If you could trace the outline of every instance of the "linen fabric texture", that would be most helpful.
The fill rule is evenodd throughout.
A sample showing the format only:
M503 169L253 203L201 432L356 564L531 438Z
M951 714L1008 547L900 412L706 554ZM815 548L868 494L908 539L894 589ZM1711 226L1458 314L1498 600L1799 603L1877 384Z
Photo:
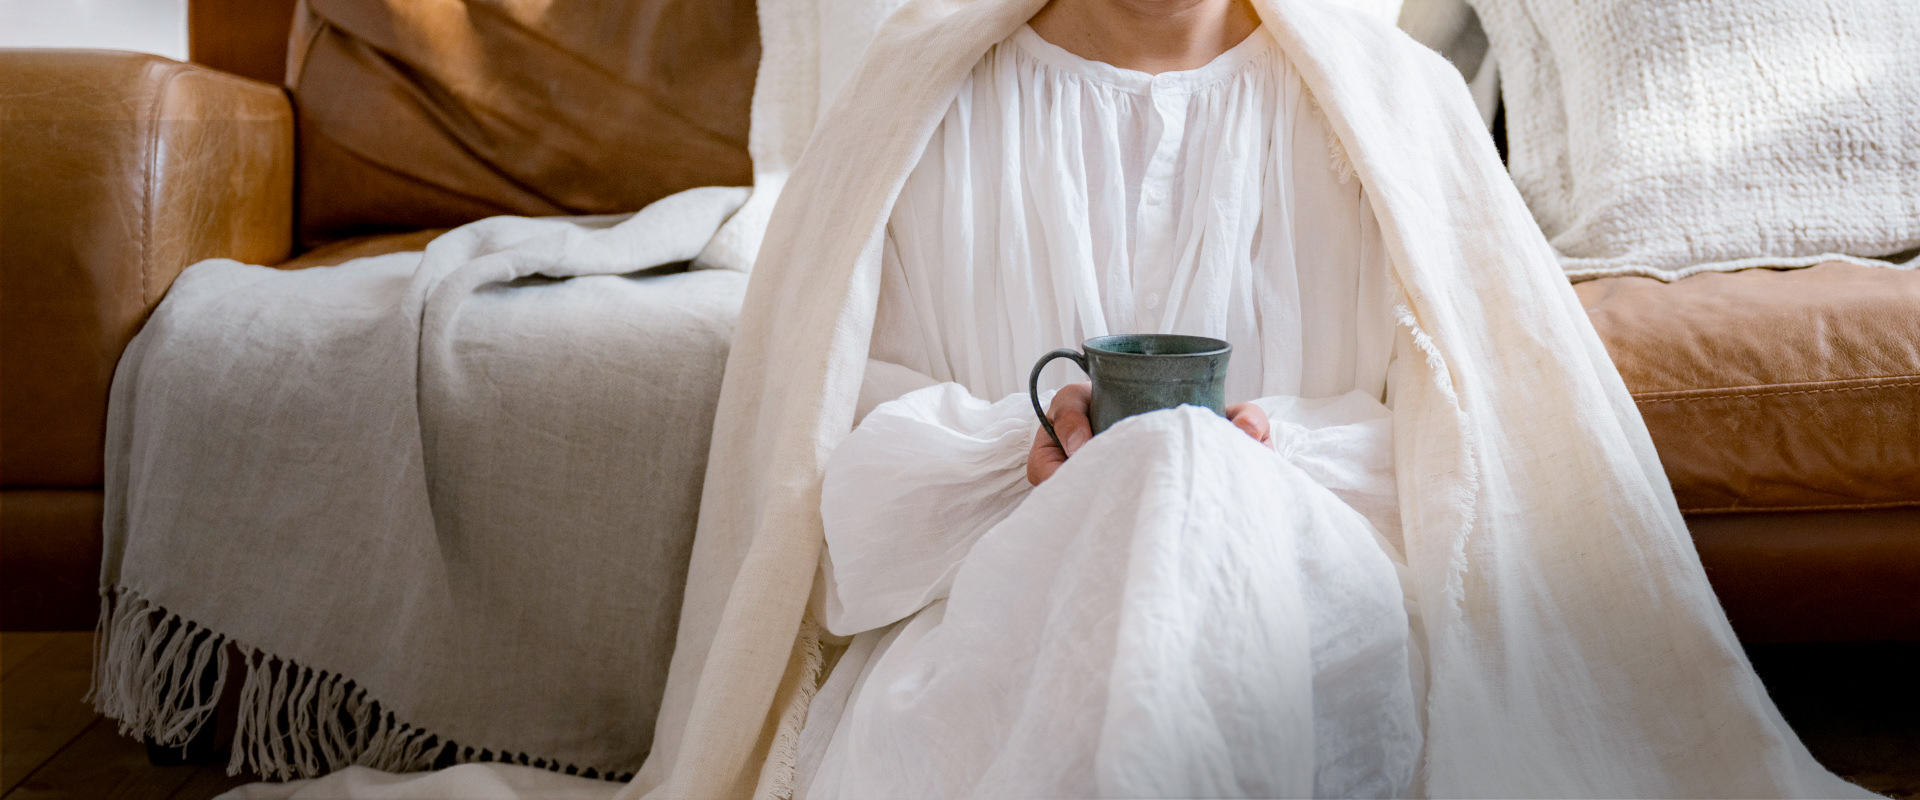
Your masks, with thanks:
M1920 248L1920 96L1920 13L1909 3L1874 0L1765 0L1737 3L1678 3L1661 0L1473 0L1500 67L1512 178L1573 280L1634 274L1671 281L1703 271L1806 266L1828 261L1913 264Z
M450 745L457 760L491 759L616 778L634 772L646 755L673 635L718 383L746 277L732 270L627 274L693 258L747 193L743 188L704 188L673 196L629 217L537 220L499 217L459 228L414 251L289 272L216 259L187 268L126 352L116 373L108 416L103 631L93 702L129 732L177 744L214 719L234 649L243 663L232 765L274 778L306 777L358 763L395 771L428 769Z

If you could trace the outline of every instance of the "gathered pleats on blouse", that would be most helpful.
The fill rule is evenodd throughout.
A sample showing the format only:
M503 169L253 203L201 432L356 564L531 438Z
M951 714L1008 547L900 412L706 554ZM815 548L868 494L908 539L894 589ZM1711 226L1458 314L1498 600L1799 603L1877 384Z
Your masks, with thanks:
M1276 395L1331 396L1358 389L1378 396L1384 389L1392 330L1386 256L1360 182L1351 180L1311 98L1264 28L1201 69L1150 75L1080 59L1024 28L986 54L959 92L895 205L884 246L882 289L871 357L961 385L988 401L1026 390L1027 371L1039 354L1108 333L1173 332L1221 337L1236 346L1228 381L1229 401ZM1043 389L1085 379L1065 366L1049 367Z

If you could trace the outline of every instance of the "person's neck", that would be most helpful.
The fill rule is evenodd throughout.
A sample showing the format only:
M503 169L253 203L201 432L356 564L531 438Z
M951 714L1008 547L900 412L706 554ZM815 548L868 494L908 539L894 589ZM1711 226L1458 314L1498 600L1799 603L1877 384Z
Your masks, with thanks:
M1249 0L1052 0L1028 23L1041 38L1084 59L1151 74L1192 69L1203 66L1247 38L1261 24Z

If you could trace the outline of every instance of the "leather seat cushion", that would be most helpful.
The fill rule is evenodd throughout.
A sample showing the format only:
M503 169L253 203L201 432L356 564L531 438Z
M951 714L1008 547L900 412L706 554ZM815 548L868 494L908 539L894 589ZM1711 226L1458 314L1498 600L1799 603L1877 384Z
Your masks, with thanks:
M760 50L753 0L652 0L539 3L476 0L424 3L405 0L307 0L296 10L286 76L299 115L300 239L307 245L376 232L453 227L489 215L595 214L634 211L667 194L702 185L746 185L752 181L747 144L749 107Z
M442 228L403 233L377 234L336 241L305 252L294 258L275 266L279 269L292 270L339 265L353 260L401 252L422 251L436 238L447 231Z
M1704 273L1670 283L1639 277L1608 278L1576 284L1575 289L1643 414L1682 509L1696 513L1876 508L1920 505L1920 272L1833 262L1803 269Z

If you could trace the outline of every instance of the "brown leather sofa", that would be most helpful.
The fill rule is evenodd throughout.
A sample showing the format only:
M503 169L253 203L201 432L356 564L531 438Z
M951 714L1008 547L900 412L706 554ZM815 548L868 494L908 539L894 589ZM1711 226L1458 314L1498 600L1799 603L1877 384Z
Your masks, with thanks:
M96 613L102 438L108 381L122 348L185 265L216 255L292 269L421 246L433 231L489 215L628 211L682 187L747 183L746 114L758 49L750 0L661 0L575 4L568 13L536 14L486 2L413 4L403 20L376 0L197 0L189 4L194 65L116 52L0 51L0 576L6 629L89 627ZM1920 438L1920 273L1831 264L1800 270L1701 275L1671 284L1625 277L1575 287L1640 404L1715 587L1741 635L1751 641L1920 639Z
M126 344L186 265L215 256L295 270L423 246L433 232L491 215L615 214L692 186L750 184L746 118L760 49L753 0L602 0L546 6L344 0L193 0L188 5L191 64L121 51L0 50L0 628L90 629L98 612L105 415L110 377Z
M0 488L0 585L4 585L4 625L8 628L89 628L97 607L103 435L108 383L121 350L182 268L204 258L226 256L261 264L284 261L291 252L294 131L286 97L274 86L156 57L104 51L0 51L0 243Z

